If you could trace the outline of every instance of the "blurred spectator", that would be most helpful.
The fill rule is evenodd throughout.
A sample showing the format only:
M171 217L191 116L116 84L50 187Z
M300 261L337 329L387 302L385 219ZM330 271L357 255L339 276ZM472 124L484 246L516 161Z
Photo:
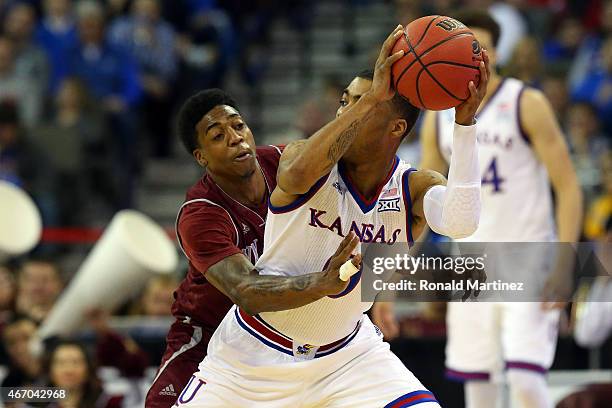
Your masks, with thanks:
M44 158L26 138L23 130L20 125L19 117L16 106L10 102L5 101L0 103L0 180L4 180L22 188L33 194L43 190L43 181L42 174L48 170ZM0 37L0 54L1 56L3 40Z
M542 50L544 60L556 69L565 72L569 69L584 36L584 29L577 18L567 18L560 21L559 26L555 33L546 41Z
M41 90L37 86L36 82L21 74L16 68L15 53L13 42L6 37L0 37L0 100L9 100L14 102L18 108L20 118L23 123L29 127L35 125L38 121L40 117L42 109Z
M121 335L110 328L108 322L109 314L101 309L94 309L87 312L88 320L96 335L96 356L98 365L119 368L121 375L128 378L141 377L144 375L144 371L149 364L149 357L131 338Z
M36 323L27 317L22 315L18 315L13 318L4 328L2 335L3 344L9 358L8 367L8 373L2 382L1 387L23 387L33 385L40 379L41 369L41 363L38 357L33 354L30 343L36 333L37 327Z
M129 7L130 0L104 0L106 11L109 19L113 19L127 14Z
M44 372L48 379L48 386L61 388L67 391L68 398L59 401L47 404L46 408L121 408L123 397L107 395L102 388L96 372L96 367L83 344L78 342L65 340L60 342L49 351L45 359Z
M50 67L49 88L51 92L55 93L59 85L61 78L65 77L67 68L67 62L70 50L77 47L78 41L76 26L74 19L71 0L44 0L44 15L37 28L36 35L37 42L43 47L46 52Z
M422 5L420 1L410 0L394 0L395 9L395 13L397 17L397 21L402 24L405 25L414 20L422 16ZM440 10L436 12L443 14Z
M0 265L0 331L5 322L8 322L13 316L15 308L15 300L16 284L13 272L7 265Z
M541 88L542 61L540 55L540 46L535 38L527 36L523 38L518 42L511 59L506 67L507 75L521 80L529 86Z
M342 96L345 85L336 75L328 75L323 80L323 87L318 96L306 101L299 110L297 121L297 126L303 137L308 138L325 125L335 118L339 103Z
M48 77L49 69L45 53L34 41L34 33L36 22L36 18L35 9L27 3L19 2L10 8L4 22L5 34L13 42L15 59L15 69L18 74L26 76L29 82L34 83L38 98L42 98L48 85Z
M545 75L542 80L542 90L545 95L551 104L557 118L561 122L564 120L566 111L568 107L569 98L567 85L564 76L557 73L550 73L552 74Z
M119 208L131 207L132 203L133 184L138 166L138 131L135 118L135 110L141 97L141 89L136 65L129 54L105 42L105 28L104 11L98 2L90 0L78 2L76 9L78 22L79 46L71 54L69 72L82 80L96 99L98 99L108 118L115 152L114 165L114 176L119 183L119 200L115 205Z
M179 283L177 279L173 276L156 276L148 281L139 303L132 314L137 314L154 317L162 317L171 315L171 309L174 299L173 294Z
M140 79L144 92L143 110L147 113L143 116L143 124L153 138L154 142L154 151L156 156L168 156L170 151L170 142L172 133L170 125L172 110L173 95L172 90L177 71L177 55L175 51L175 36L174 29L165 21L161 17L159 0L135 0L132 5L131 15L127 17L121 17L110 27L109 34L110 41L117 47L121 46L126 47L139 63Z
M583 81L586 75L593 71L601 68L601 60L600 55L602 45L606 38L612 35L612 1L605 1L603 5L603 13L601 13L601 20L602 24L600 29L590 33L583 39L572 64L568 79L569 85L572 90Z
M223 10L203 7L201 8L194 8L177 40L177 50L181 60L181 92L190 93L195 89L200 89L214 87L221 87L231 58L233 54L234 42L234 34L230 19Z
M578 101L585 101L593 104L596 108L605 130L608 134L612 134L612 35L603 44L601 50L601 57L602 61L601 68L593 71L586 76L583 81L576 86L572 93L572 99Z
M62 289L62 282L58 266L50 261L33 259L25 262L21 267L18 274L17 284L18 288L16 303L16 311L21 314L25 315L37 322L41 322L51 310Z
M87 97L85 89L79 79L69 78L61 82L54 104L53 115L33 131L32 141L41 150L45 151L55 172L53 179L48 182L51 209L54 217L48 217L46 225L57 225L61 226L74 225L85 220L88 197L95 197L97 201L106 201L110 205L112 200L108 198L116 194L116 186L112 185L112 178L108 176L109 168L109 148L104 137L104 121L100 114L93 109Z
M609 150L601 155L600 162L601 175L603 188L603 192L595 199L589 207L585 219L584 235L588 240L597 240L604 239L606 235L606 224L612 220L612 151Z
M593 107L587 103L575 103L569 109L566 124L566 132L568 136L573 161L581 184L585 195L585 201L588 203L593 196L600 181L600 174L597 165L600 155L606 151L609 146L609 142L601 131L601 124Z

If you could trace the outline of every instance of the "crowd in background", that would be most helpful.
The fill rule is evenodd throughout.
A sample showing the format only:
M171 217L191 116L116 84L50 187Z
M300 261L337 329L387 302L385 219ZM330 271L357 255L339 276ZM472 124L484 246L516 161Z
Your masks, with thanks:
M307 2L215 0L82 0L0 0L0 178L23 188L33 196L42 213L46 226L86 225L92 205L103 205L115 210L134 206L134 187L149 159L175 156L172 127L174 114L183 98L197 89L224 85L229 68L237 70L245 88L256 86L267 68L266 52L272 20L286 18L297 28L307 27ZM612 1L528 0L492 1L484 0L388 0L403 23L428 14L450 14L458 6L487 7L502 24L498 70L542 90L550 100L567 139L586 198L583 240L609 240L612 209ZM10 367L3 386L41 382L77 390L74 395L107 398L107 407L118 406L118 400L104 394L95 376L94 361L79 342L57 343L42 356L33 357L26 345L56 300L72 271L61 271L54 259L30 258L19 264L0 266L0 312L2 348L1 364ZM95 358L98 364L116 366L125 376L141 376L145 367L158 365L130 339L111 330L102 311L88 311L88 320L96 338ZM303 102L294 125L305 138L334 117L344 78L332 75L324 79L321 91ZM123 308L124 315L169 316L176 279L156 278L150 282L140 298ZM413 320L404 332L409 335L422 334ZM357 8L369 0L342 0ZM417 131L405 143L418 146ZM439 331L439 326L422 329L429 333ZM266 135L255 135L261 143ZM94 406L81 400L81 406Z

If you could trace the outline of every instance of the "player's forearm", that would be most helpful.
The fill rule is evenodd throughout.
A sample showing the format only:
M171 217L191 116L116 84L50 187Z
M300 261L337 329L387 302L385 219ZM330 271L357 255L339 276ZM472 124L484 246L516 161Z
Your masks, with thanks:
M236 304L246 311L251 316L259 313L286 310L296 308L313 302L325 296L322 283L322 274L318 272L297 276L280 276L252 275L238 284L232 292L231 296Z
M581 232L583 208L583 201L582 192L578 183L576 176L569 176L564 180L562 185L555 187L555 194L557 198L556 211L557 216L558 236L560 242L574 242L578 241Z
M365 94L352 108L326 125L304 142L297 154L290 160L280 162L277 178L278 186L285 192L289 194L303 194L323 176L329 172L349 148L356 138L361 124L376 104L370 99Z
M325 291L326 275L322 272L293 276L260 275L253 265L241 254L235 254L220 261L209 268L205 275L208 281L227 296L237 305L252 315L267 311L274 311L290 309L305 305L321 298L327 294Z
M453 139L453 152L450 163L447 186L436 185L428 190L424 198L424 211L427 224L436 232L454 238L462 238L473 234L478 226L480 214L480 195L481 181L479 172L478 151L476 136L476 125L463 126L456 124Z

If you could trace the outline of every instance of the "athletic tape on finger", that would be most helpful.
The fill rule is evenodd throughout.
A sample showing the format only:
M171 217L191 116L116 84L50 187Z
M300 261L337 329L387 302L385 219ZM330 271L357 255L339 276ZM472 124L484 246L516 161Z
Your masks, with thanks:
M351 278L350 277L357 273L359 269L355 267L351 260L348 260L340 267L339 276L342 281L347 281Z

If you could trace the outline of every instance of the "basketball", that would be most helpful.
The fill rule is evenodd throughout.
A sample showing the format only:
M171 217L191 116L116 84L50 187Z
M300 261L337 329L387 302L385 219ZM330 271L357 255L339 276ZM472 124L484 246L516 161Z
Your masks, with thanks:
M477 87L480 75L479 66L482 58L480 45L472 33L463 23L450 17L437 15L419 18L406 26L403 34L394 45L392 53L404 49L405 55L392 66L392 81L397 92L418 108L432 110L443 110L457 106L469 97L468 83L472 80Z

